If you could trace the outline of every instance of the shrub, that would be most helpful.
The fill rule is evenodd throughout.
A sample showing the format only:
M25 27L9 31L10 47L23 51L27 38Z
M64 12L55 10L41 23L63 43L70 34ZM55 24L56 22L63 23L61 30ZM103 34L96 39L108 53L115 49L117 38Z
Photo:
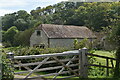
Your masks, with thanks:
M84 39L79 42L78 41L76 38L74 41L74 49L80 49L85 47L89 49L90 49L91 46L89 45L91 45L89 40L85 38L86 39Z
M47 54L54 53L58 53L70 50L66 48L46 48L44 49L32 47L24 47L18 46L20 47L12 47L6 49L8 50L6 51L13 52L15 56L19 56L30 55L34 55Z
M1 54L2 56L2 80L13 80L14 76L13 67L11 66L12 62L12 61L6 58L6 54L4 53ZM4 55L2 55L2 54L3 54Z

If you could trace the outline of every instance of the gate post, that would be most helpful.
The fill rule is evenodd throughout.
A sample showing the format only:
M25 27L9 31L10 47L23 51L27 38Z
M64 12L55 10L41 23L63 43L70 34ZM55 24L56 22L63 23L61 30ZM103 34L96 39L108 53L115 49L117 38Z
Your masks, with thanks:
M13 75L13 79L14 77L14 53L10 52L8 53L7 54L7 59L9 59L9 62L8 63L10 68L12 69L11 72Z
M87 66L88 62L88 58L86 54L88 50L86 49L88 48L81 48L83 49L79 50L80 56L80 77L85 78L89 77L88 76L88 70Z
M8 53L7 54L7 58L11 60L15 59L14 58L14 53L10 52Z

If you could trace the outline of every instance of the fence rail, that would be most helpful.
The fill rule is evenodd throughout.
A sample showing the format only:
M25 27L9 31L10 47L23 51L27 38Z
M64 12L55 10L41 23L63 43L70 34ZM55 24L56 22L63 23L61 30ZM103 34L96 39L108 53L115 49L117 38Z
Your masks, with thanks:
M115 60L117 59L105 56L98 55L89 53L86 53L86 55L98 57L103 58L114 60Z
M109 70L110 68L114 68L113 60L114 61L117 59L113 58L104 56L88 53L88 50L85 48L84 48L80 50L68 51L61 53L48 54L38 55L19 56L15 56L12 54L11 53L9 54L8 55L9 58L14 61L14 65L15 69L17 69L21 70L21 69L24 71L14 72L14 73L18 75L20 74L24 74L28 73L27 74L23 79L23 80L35 78L41 77L40 78L44 79L49 76L53 76L52 80L57 79L58 74L59 75L68 74L70 75L67 77L63 77L65 78L76 77L74 76L86 78L88 77L88 72L89 66L93 66L106 68L106 76L109 76ZM102 58L106 60L106 65L104 65L90 64L88 61L88 57L91 56ZM40 73L39 75L37 74L37 75L33 77L32 75L32 77L30 76L34 73L35 73L34 76L36 73ZM45 72L46 74L42 75L41 72ZM109 66L110 62L109 64L110 61L112 66ZM36 60L37 61L32 61L32 60ZM29 61L30 59L30 63ZM48 72L50 73L47 73Z

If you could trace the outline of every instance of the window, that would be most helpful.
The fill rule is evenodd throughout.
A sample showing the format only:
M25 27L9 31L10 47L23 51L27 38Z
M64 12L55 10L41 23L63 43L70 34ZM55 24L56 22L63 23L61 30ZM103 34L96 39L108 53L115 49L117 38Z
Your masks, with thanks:
M37 31L37 36L40 36L41 35L41 31Z

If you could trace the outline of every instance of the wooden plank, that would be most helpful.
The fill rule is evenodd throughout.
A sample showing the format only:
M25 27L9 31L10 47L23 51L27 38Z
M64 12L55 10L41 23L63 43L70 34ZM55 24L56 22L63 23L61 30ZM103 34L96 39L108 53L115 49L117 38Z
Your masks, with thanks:
M22 80L25 80L34 72L40 67L44 64L42 63L44 63L50 58L48 57L46 58L36 67Z
M109 60L110 59L106 58L106 66L109 67ZM106 76L109 76L109 68L106 68Z
M63 62L59 61L59 59L55 57L53 57L55 60L61 64L62 64L62 66L66 68L71 72L75 74L77 76L79 75L70 68L71 67L66 66Z
M117 59L105 56L98 55L89 53L86 53L86 55L98 57L111 59L114 60L115 60Z
M76 56L75 56L65 65L68 66L72 61L72 60L76 58ZM61 73L65 68L64 66L58 73ZM52 78L55 79L57 79L55 78L59 75L56 75Z
M64 66L57 66L55 67L51 67L38 69L34 72L37 72L42 71L53 70L62 68ZM22 74L30 72L31 71L23 71L19 72L15 72L15 74ZM75 64L72 64L68 66L70 67L74 67L79 65L79 63Z
M21 66L17 66L20 67L22 66L20 65L23 65L21 62L16 61L14 62L19 63L17 64ZM33 70L29 68L30 67L24 66L24 68L28 70Z
M45 71L58 69L62 68L64 66L59 66L55 67L51 67L39 69L38 68L37 72L40 71ZM80 65L78 64L71 64L73 65L69 65L69 67L74 67Z
M15 64L14 67L27 66L37 65L41 63L39 62L36 62L32 63L23 63L19 65L20 64ZM50 61L48 61L45 63L43 64L47 64L56 63L56 61L54 60ZM59 61L66 62L70 60L71 59L64 59L62 60ZM75 59L71 60L74 61L78 60L78 58L77 58Z
M14 59L25 59L38 58L48 57L59 56L66 56L79 55L79 53L56 53L52 54L48 54L38 55L34 55L22 56L14 56Z

